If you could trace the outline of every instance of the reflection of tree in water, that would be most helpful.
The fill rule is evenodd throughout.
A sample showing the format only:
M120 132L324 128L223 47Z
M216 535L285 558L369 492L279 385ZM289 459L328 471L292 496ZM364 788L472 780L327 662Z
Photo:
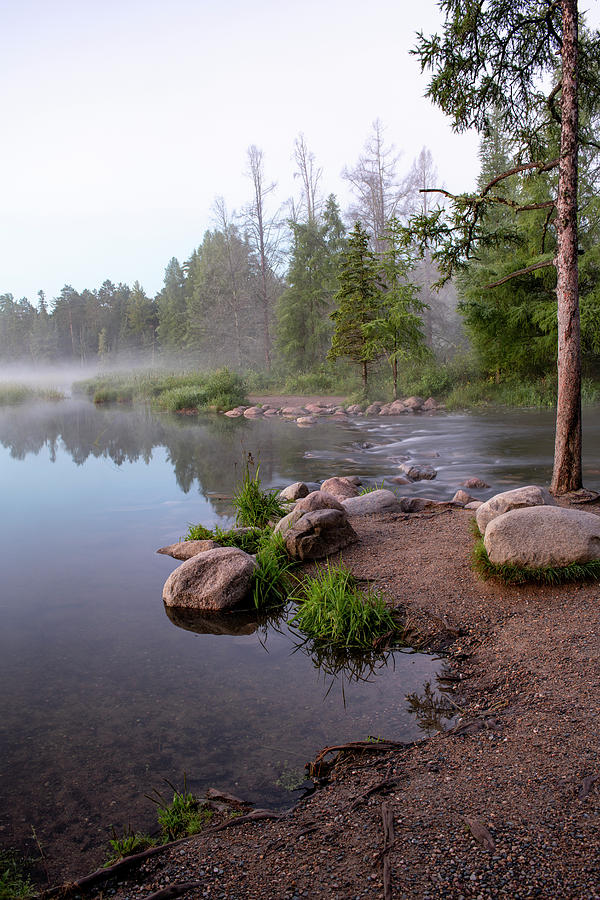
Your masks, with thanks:
M48 449L51 461L55 461L59 445L70 455L77 466L82 465L90 458L106 458L117 466L141 460L149 465L154 448L165 448L168 461L172 464L177 484L187 494L197 482L201 495L208 496L218 512L227 513L232 509L224 498L230 497L243 476L243 466L249 450L260 464L260 476L265 484L271 484L279 471L294 471L302 444L300 433L289 423L264 421L257 427L246 420L215 416L187 418L171 415L156 415L145 405L122 408L113 406L97 407L85 400L74 400L56 404L40 404L0 409L0 443L9 450L13 458L22 460L29 454L39 454L44 448Z
M429 735L445 730L444 721L452 718L456 715L456 711L447 698L441 694L437 694L432 687L430 682L425 682L423 694L413 693L406 695L407 700L410 710L415 716L418 726Z

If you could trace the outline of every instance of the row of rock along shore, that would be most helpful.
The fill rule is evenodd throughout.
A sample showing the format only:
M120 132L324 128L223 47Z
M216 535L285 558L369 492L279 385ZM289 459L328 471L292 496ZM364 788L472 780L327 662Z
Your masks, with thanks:
M439 403L432 397L425 399L415 396L402 399L398 399L388 403L374 402L365 407L365 404L335 405L322 401L310 402L302 406L291 406L279 407L266 404L250 406L240 405L223 413L230 418L244 417L251 418L272 417L277 416L295 420L300 425L312 425L317 423L320 418L343 420L349 417L372 416L387 416L410 415L418 413L434 413L444 408L443 404Z

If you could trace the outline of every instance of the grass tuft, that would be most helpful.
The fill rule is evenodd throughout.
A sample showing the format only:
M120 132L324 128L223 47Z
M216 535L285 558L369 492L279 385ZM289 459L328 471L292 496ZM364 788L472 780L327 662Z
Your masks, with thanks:
M236 547L250 554L255 554L259 548L264 535L264 529L252 528L246 531L235 529L224 530L217 526L211 530L200 524L196 525L190 524L183 540L187 541L202 540L213 540L221 546L231 546Z
M336 565L328 563L326 567L318 569L315 576L308 576L302 581L302 595L290 598L301 605L289 623L313 641L348 650L371 650L385 638L397 635L400 631L398 623L383 597L370 589L366 594L359 590L354 575L341 563Z
M105 865L108 866L119 860L154 846L155 842L149 835L138 832L132 832L130 826L123 830L123 834L119 836L113 825L112 830L113 837L109 841L110 850Z
M25 864L17 852L3 849L0 853L0 900L24 900L34 896L34 889L32 884L25 872Z
M254 475L250 475L250 467L254 463L249 453L242 484L233 495L233 504L236 511L236 523L241 526L264 528L273 520L278 520L287 514L287 506L279 497L279 491L275 490L262 491L258 465Z
M281 605L287 601L291 588L290 573L297 563L289 557L282 535L265 529L256 553L256 559L258 566L253 576L252 589L253 602L257 610L262 611Z
M168 802L155 788L154 795L145 795L158 806L158 820L161 830L163 841L168 842L183 837L199 833L211 819L213 815L212 810L208 808L205 802L197 798L187 790L185 773L183 791L177 790L171 783L167 782L174 792L172 801Z

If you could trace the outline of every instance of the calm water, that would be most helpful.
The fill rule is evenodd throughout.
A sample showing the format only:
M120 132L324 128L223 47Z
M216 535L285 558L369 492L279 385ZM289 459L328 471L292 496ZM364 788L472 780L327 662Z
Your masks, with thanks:
M340 425L324 421L307 430L282 420L183 419L155 416L146 409L95 408L82 400L0 411L0 460L2 569L0 655L2 694L0 721L0 844L26 843L33 827L52 864L62 856L76 875L98 860L92 850L107 839L109 825L153 829L156 810L143 794L165 787L163 778L181 785L184 771L191 789L200 793L209 785L231 790L262 805L289 805L305 763L327 744L374 735L407 741L422 735L404 697L434 680L443 663L421 654L397 654L362 683L328 676L300 649L286 627L229 635L202 634L176 625L164 614L161 586L177 562L154 552L156 548L179 539L190 522L229 524L231 511L229 500L248 451L259 459L262 483L271 486L354 473L381 483L407 458L434 463L438 478L400 491L449 499L465 476L479 475L492 485L481 497L517 484L549 481L553 439L552 414L537 412L354 420ZM587 413L585 486L600 488L598 417Z

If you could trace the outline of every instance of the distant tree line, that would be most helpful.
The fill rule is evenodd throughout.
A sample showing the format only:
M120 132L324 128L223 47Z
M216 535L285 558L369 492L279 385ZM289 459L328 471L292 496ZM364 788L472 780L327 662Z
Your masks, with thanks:
M209 368L227 365L238 371L313 372L327 361L342 357L359 366L364 385L374 363L387 363L395 394L400 365L429 351L445 359L470 342L483 375L495 378L543 376L556 370L556 279L551 268L530 266L531 261L551 260L557 243L552 199L556 193L556 173L521 170L514 137L499 115L491 117L481 141L479 191L484 191L497 172L516 170L515 175L494 185L494 203L477 221L477 252L453 267L453 277L444 283L444 258L427 248L430 232L462 233L464 209L473 200L433 191L440 186L431 152L424 148L407 173L401 176L398 152L385 143L382 125L377 120L357 163L342 172L352 189L353 203L343 215L335 196L321 193L322 173L301 134L296 141L293 155L300 192L282 208L273 208L274 185L265 179L263 153L253 145L246 160L252 198L241 211L229 213L222 197L214 200L213 225L187 260L170 259L165 269L164 286L151 298L137 281L132 286L105 281L100 288L78 292L68 284L50 303L40 291L36 303L0 294L0 361L36 363L107 363L138 357L148 362L172 361ZM591 140L582 148L580 188L580 280L583 346L587 362L595 367L600 357L600 159L597 145ZM537 133L539 158L558 154L558 124L553 122ZM597 108L584 108L581 128L597 134ZM516 268L528 269L520 277L502 278Z
M322 173L301 134L295 142L294 155L300 194L277 210L272 204L275 185L265 180L263 152L253 145L248 151L247 172L252 188L250 202L238 213L229 214L223 198L215 199L212 228L205 233L201 243L183 263L172 257L166 267L163 287L155 297L148 296L139 282L129 285L106 280L99 288L77 291L68 283L50 302L40 290L36 302L0 294L0 361L40 364L62 361L83 364L138 357L151 361L172 359L209 368L226 364L240 371L270 369L275 364L286 371L307 372L324 362L331 347L343 260L347 244L346 226L360 221L372 252L382 257L387 248L385 233L391 219L402 221L419 207L421 182L429 183L435 172L430 152L424 149L408 174L399 175L399 157L393 146L385 146L382 124L378 120L355 167L343 171L356 199L344 217L335 196L321 194ZM428 305L424 332L430 346L456 343L459 337L453 288ZM429 286L438 274L428 261L419 261L414 277Z

